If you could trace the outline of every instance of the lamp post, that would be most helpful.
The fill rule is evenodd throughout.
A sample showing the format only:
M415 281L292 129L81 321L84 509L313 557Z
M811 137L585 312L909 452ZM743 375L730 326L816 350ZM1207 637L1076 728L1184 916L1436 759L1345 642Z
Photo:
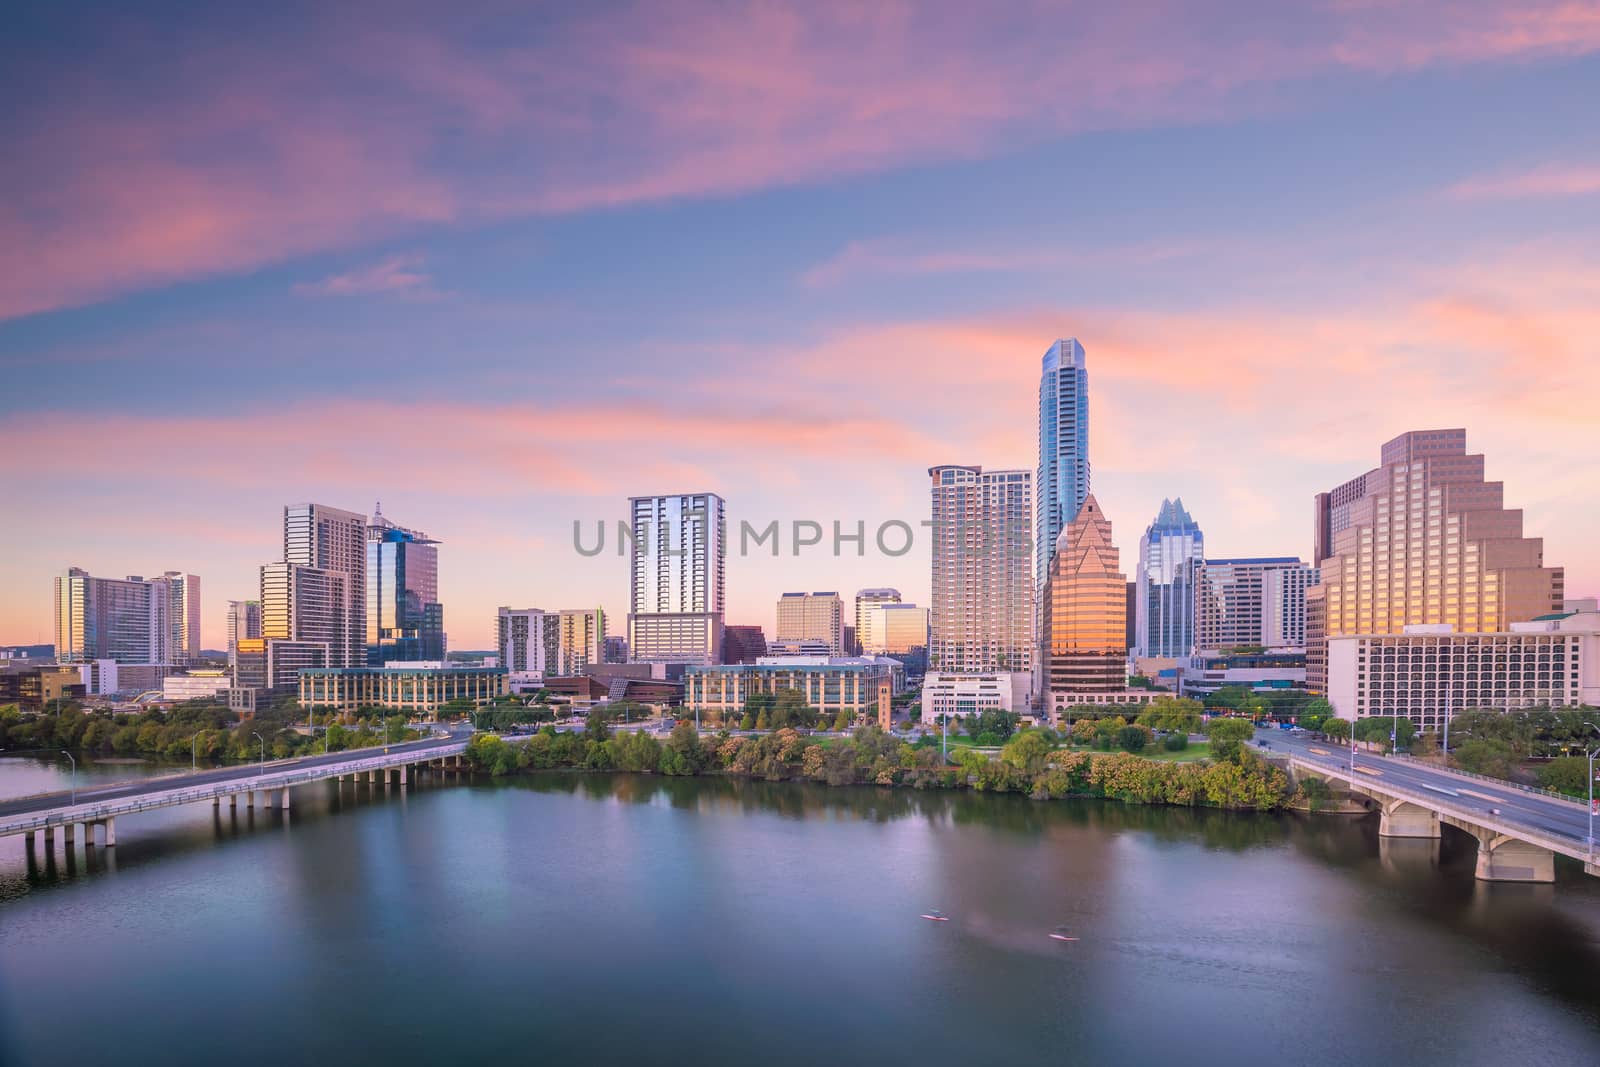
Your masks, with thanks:
M198 737L202 735L205 731L199 731L191 738L192 760L192 772L197 771L197 745Z
M1446 704L1443 728L1442 753L1443 757L1443 765L1447 770L1450 764L1449 753L1450 704L1447 700Z
M1595 800L1594 792L1595 778L1595 758L1600 755L1600 747L1589 749L1586 744L1585 753L1587 761L1588 779L1589 807L1587 843L1591 867L1594 861L1594 834ZM1586 721L1584 725L1600 733L1600 727Z
M72 754L65 750L61 750L61 754L65 755L71 762L72 769L71 776L71 803L75 806L76 800L76 761ZM1592 830L1592 819L1591 821L1591 832ZM1591 833L1591 842L1592 840L1592 831Z
M260 740L262 753L259 774L264 774L265 752L265 740L263 736L256 732L252 732L252 736Z

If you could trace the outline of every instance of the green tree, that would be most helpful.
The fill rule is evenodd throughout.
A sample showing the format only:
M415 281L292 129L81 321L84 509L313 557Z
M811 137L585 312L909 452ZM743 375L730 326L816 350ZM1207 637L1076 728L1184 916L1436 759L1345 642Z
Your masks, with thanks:
M1211 752L1214 757L1224 760L1231 759L1239 755L1243 747L1243 742L1254 735L1254 725L1246 719L1226 717L1218 717L1211 720L1206 726L1205 731L1210 741Z
M1168 696L1160 696L1146 706L1135 721L1139 724L1158 731L1192 733L1200 731L1203 705L1193 699Z
M1148 736L1146 730L1137 725L1128 725L1118 731L1116 737L1118 747L1126 752L1137 753L1143 750L1147 742Z
M1022 772L1028 774L1035 774L1042 770L1052 749L1047 739L1038 731L1028 730L1017 735L1005 745L1000 754L1001 760Z
M1587 798L1589 787L1588 779L1589 763L1586 758L1574 756L1562 756L1540 767L1537 773L1539 784L1544 788L1576 797Z
M1297 724L1310 731L1321 731L1325 723L1334 713L1329 701L1319 697L1309 701L1299 712Z
M1321 731L1332 740L1339 741L1346 741L1350 739L1352 734L1352 728L1349 720L1336 717L1332 717L1325 720L1321 727Z
M1515 749L1507 742L1493 739L1482 739L1474 737L1454 748L1453 753L1456 764L1467 771L1505 780L1511 780L1517 759Z
M684 721L675 726L660 755L660 769L667 775L696 775L708 764L709 755L692 723Z

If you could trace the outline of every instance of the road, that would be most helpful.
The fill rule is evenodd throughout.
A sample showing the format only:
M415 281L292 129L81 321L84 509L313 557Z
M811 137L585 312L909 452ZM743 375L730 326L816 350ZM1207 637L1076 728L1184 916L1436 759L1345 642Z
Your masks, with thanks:
M1380 755L1358 752L1355 761L1358 778L1370 778L1376 789L1387 783L1425 793L1437 793L1440 799L1473 806L1487 814L1488 808L1498 808L1500 822L1519 824L1572 839L1582 844L1588 837L1591 821L1586 803L1559 800L1491 782ZM1296 758L1348 772L1351 757L1348 745L1310 740L1310 735L1278 730L1259 730L1256 740L1268 742L1264 754L1293 753Z
M261 764L253 763L191 773L112 783L77 790L75 803L82 804L96 801L120 799L184 788L253 778L261 773ZM267 762L267 772L307 769L350 761L364 752L376 754L381 751L391 753L415 752L421 757L431 750L459 742L460 737L447 737L400 743L381 748L346 750L330 754ZM25 814L62 807L73 801L70 790L0 802L0 816Z

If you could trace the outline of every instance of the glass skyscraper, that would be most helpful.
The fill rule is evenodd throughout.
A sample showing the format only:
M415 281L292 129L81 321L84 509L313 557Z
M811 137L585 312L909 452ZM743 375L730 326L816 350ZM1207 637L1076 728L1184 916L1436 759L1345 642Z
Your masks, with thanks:
M366 559L367 665L379 666L396 661L442 661L446 654L442 607L438 597L438 542L419 532L395 525L377 511L367 529Z
M1205 555L1202 531L1179 500L1164 500L1156 520L1147 528L1141 541L1137 581L1136 657L1178 658L1192 655L1195 645L1197 576Z
M1090 469L1088 443L1088 396L1086 351L1074 337L1055 341L1043 356L1039 395L1039 447L1035 486L1035 588L1042 591L1060 534L1076 516L1090 490Z

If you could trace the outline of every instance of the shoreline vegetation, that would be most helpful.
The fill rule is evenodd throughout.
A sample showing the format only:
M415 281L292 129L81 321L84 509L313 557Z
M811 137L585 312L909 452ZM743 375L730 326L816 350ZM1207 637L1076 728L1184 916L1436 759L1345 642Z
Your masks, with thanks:
M612 727L595 718L584 732L558 732L549 726L516 745L493 733L479 733L468 744L465 758L473 769L496 776L560 769L631 772L669 776L728 776L760 780L1021 794L1037 799L1102 798L1127 803L1275 812L1300 807L1316 810L1322 798L1292 787L1286 774L1242 745L1251 725L1241 720L1214 720L1234 725L1212 732L1212 758L1190 761L1148 759L1129 751L1088 751L1062 746L1050 730L1022 730L1005 742L995 759L968 746L952 752L948 763L935 745L912 744L870 725L847 738L816 739L790 726L754 738L720 732L702 736L690 722L679 722L664 741L646 731Z

